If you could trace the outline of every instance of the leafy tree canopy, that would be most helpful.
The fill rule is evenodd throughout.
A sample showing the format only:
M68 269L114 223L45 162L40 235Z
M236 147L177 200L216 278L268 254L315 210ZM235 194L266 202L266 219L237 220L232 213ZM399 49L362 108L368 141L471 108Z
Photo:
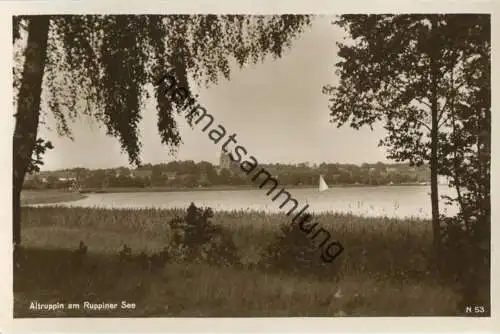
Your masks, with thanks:
M450 132L451 126L452 100L455 106L471 98L478 83L473 84L470 79L471 69L476 66L478 61L488 61L489 55L480 52L485 40L489 42L489 15L481 15L449 14L444 15L344 15L335 23L347 30L351 40L338 44L341 61L337 63L340 82L338 86L326 85L323 92L331 96L331 110L332 122L340 126L347 124L356 129L365 126L371 127L379 121L389 133L380 143L389 149L388 158L420 165L430 160L432 91L435 85L437 96L438 120L441 133L439 137L440 144L447 142L446 133ZM435 80L431 79L432 71L431 60L435 62L438 75Z
M83 114L92 116L106 126L108 134L118 137L122 148L128 155L131 163L139 164L140 142L137 129L145 99L149 98L147 87L168 70L174 70L179 84L189 89L188 74L199 84L216 83L219 77L230 78L230 60L234 58L239 66L260 61L267 55L280 57L293 39L311 21L308 16L287 15L279 16L205 15L87 15L83 16L50 16L50 25L45 63L43 96L57 121L59 134L72 137L68 122ZM181 140L174 117L177 106L155 90L158 118L158 128L163 142L173 150L180 144ZM21 39L29 17L14 17L13 43ZM15 88L19 86L22 79L19 71L15 71ZM18 69L21 62L18 58Z

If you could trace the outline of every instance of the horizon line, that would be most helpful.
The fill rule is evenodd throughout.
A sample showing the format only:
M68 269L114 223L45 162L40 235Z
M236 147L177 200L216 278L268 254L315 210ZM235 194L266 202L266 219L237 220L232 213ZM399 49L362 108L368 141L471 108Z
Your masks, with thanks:
M258 164L263 165L272 165L276 164L287 165L291 165L308 164L308 167L318 167L322 164L345 165L353 165L359 167L365 164L370 165L375 165L381 163L384 165L409 165L409 162L383 162L379 161L375 162L351 163L347 162L323 162L319 163L303 161L301 162L263 162ZM42 169L41 167L39 172L51 172L63 170L68 170L81 168L85 169L94 170L103 170L123 168L133 169L137 169L139 166L125 165L118 165L120 166L108 167L97 167L95 168L80 166L67 167L55 169ZM214 164L215 163L205 160L197 160L187 159L185 160L173 160L166 162L161 162L155 163L149 162L141 164L140 168L145 165L150 164L154 166L162 164L167 164L173 162L186 162L191 161L195 163L207 162L214 166L218 166L218 163ZM419 167L425 167L426 163L424 165Z

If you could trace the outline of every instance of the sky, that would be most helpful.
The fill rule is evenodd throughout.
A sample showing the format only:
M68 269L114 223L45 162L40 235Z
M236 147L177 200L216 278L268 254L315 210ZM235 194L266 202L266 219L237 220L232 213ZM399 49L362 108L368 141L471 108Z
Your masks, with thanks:
M194 89L200 96L198 101L229 133L235 133L237 142L261 163L297 163L301 162L320 163L371 163L379 161L388 162L385 158L385 149L377 146L379 140L385 136L385 130L379 128L372 131L368 129L354 130L347 127L338 128L329 121L328 97L322 93L322 87L327 84L337 84L334 65L338 60L336 42L346 38L343 30L331 24L333 17L319 17L293 42L291 47L280 59L274 60L270 57L262 63L241 69L233 67L230 81L222 80L215 86ZM56 148L45 155L42 170L51 170L76 167L97 168L109 168L128 165L128 156L121 151L118 139L106 135L104 130L90 119L81 118L71 125L74 141L58 136L54 129L55 120L48 118L46 126L41 127L39 137L51 140ZM158 163L180 160L208 161L217 165L223 140L217 145L198 127L191 129L180 115L178 122L183 142L173 156L162 143L157 130L154 103L146 103L142 121L139 128L142 145L141 159L143 163Z

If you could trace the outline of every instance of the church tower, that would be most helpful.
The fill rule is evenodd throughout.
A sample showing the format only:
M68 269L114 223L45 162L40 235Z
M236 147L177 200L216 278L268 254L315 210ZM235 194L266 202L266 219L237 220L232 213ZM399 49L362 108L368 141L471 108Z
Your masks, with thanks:
M226 153L223 151L222 150L220 157L219 164L219 168L220 170L227 169L231 169L231 160L228 153Z

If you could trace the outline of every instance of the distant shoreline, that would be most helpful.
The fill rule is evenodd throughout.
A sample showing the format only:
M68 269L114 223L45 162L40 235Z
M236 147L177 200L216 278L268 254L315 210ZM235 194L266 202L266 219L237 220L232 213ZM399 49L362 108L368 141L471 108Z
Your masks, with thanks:
M58 203L67 202L77 201L86 198L87 196L81 193L65 191L65 190L50 189L48 190L23 190L21 193L21 205L23 206L27 205L42 204L54 204Z
M26 189L22 191L22 205L43 204L54 204L64 202L70 202L85 199L88 195L93 194L120 193L149 192L185 192L208 191L226 191L249 190L259 190L258 187L250 185L244 185L240 186L216 186L199 188L163 187L147 187L143 188L137 187L128 187L91 188L83 189L79 192L73 192L63 189L48 189L30 190ZM421 184L405 184L383 185L360 185L333 185L328 187L332 188L350 188L373 187L380 187L389 186L393 187L402 186L425 186ZM316 187L306 186L289 186L291 187L283 187L288 190L301 189L317 189Z
M113 193L136 192L181 192L204 191L224 191L247 190L259 190L259 188L253 185L242 185L238 186L215 186L195 188L185 187L119 187L97 188L91 188L83 189L79 192L82 194L101 193ZM332 185L328 188L349 188L372 187L386 187L388 186L392 187L403 186L428 186L423 184L412 183L410 184L376 185L359 184L339 185ZM282 186L286 189L317 189L317 187L306 185L308 186Z

